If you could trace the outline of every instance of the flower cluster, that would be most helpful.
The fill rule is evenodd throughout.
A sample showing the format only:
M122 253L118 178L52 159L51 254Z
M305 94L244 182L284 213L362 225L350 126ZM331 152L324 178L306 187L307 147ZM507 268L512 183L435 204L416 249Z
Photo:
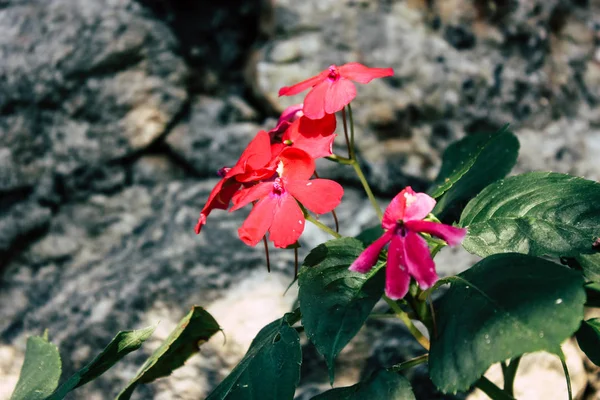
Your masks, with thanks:
M310 179L315 171L315 158L330 155L335 129L335 119L330 117L317 120L303 121L307 118L301 116L291 123L283 133L281 142L275 129L271 134L261 130L249 144L233 167L221 169L222 178L213 189L206 204L201 212L195 231L199 234L212 209L226 209L233 203L230 211L234 211L250 203L255 203L252 211L238 232L241 239L246 244L254 246L269 232L269 237L276 247L285 248L295 243L304 229L305 216L297 201L310 211L319 214L331 211L340 203L343 192L342 187L334 181L323 179Z
M303 231L308 213L323 214L334 210L339 204L343 195L343 187L331 180L317 178L315 172L315 159L331 156L336 126L335 113L343 109L357 96L354 82L367 83L376 78L392 76L392 68L370 68L357 63L349 63L338 67L334 65L315 76L290 87L284 87L279 92L279 96L291 96L310 89L303 103L289 107L283 112L275 128L268 132L260 131L250 143L234 166L220 170L222 178L212 191L196 225L196 233L199 233L212 209L228 209L234 211L252 203L253 207L248 217L238 230L239 238L252 247L267 235L277 248L285 248L296 243ZM383 216L382 226L387 232L368 247L349 268L353 271L366 273L374 266L385 245L390 242L387 265L386 294L393 299L403 298L408 291L411 275L424 290L434 284L437 276L428 245L421 233L437 236L451 245L459 243L467 232L463 229L424 220L433 209L436 200L423 193L415 193L409 186L395 197ZM356 163L351 152L349 162Z
M222 168L218 173L223 177L214 188L201 212L195 230L198 235L213 208L226 210L233 203L230 211L234 211L250 203L254 205L250 214L238 231L241 241L254 247L267 233L276 247L284 248L294 244L303 232L305 221L305 209L320 214L332 211L340 202L344 191L338 183L325 179L311 179L315 171L315 159L332 155L332 148L335 137L336 121L335 113L351 102L357 93L352 80L365 84L375 78L393 75L392 68L369 68L357 63L350 63L339 67L333 65L318 75L291 87L281 88L280 95L294 95L312 87L304 103L287 108L282 114L276 127L269 132L259 131L232 168Z

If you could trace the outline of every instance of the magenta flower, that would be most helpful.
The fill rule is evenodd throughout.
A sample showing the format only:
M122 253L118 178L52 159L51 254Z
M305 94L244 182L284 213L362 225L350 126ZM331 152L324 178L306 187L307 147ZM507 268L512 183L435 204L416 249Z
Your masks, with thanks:
M466 235L466 229L454 227L440 223L422 220L434 209L436 201L425 193L416 193L408 186L395 197L385 211L382 226L386 231L383 235L363 251L348 269L354 272L367 273L376 264L379 255L385 245L390 242L386 270L386 283L385 292L388 297L395 300L403 298L408 291L411 275L423 290L432 286L438 279L433 259L426 241L419 233L426 233L441 238L451 246L459 244Z

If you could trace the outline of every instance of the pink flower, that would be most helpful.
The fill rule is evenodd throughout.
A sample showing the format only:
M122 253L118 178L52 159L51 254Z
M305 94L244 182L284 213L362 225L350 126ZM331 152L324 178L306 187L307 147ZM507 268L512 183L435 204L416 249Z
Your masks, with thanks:
M251 246L256 245L269 230L269 237L276 247L284 248L295 243L302 233L305 225L305 218L298 202L314 213L321 214L332 211L340 202L343 194L343 188L336 182L325 179L310 179L314 172L315 166L313 159L301 149L287 148L281 152L278 158L277 176L273 181L259 183L249 188L243 189L235 194L232 200L234 204L230 211L234 211L252 202L257 201L249 215L238 231L240 237L243 242Z
M284 87L280 89L279 96L291 96L302 92L312 87L312 89L305 98L303 110L305 116L311 119L317 119L321 118L326 114L332 114L343 109L348 104L356 97L356 88L352 81L365 84L376 78L393 76L393 68L370 68L358 63L354 62L345 64L341 66L332 65L326 70L315 76L290 87Z
M386 284L385 291L387 296L395 300L403 298L408 291L411 275L423 290L432 286L438 279L433 259L426 241L418 233L427 233L445 240L451 246L459 244L466 234L466 229L453 227L448 225L423 220L434 208L436 201L425 193L416 193L408 186L395 197L385 211L382 226L386 231L383 235L363 251L349 268L351 271L366 273L376 264L379 254L389 241L389 246L386 273Z

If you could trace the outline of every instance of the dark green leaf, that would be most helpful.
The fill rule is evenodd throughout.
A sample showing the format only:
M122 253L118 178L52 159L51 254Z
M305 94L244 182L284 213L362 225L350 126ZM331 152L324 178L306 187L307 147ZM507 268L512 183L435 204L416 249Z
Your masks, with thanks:
M271 323L263 328L254 339L246 355L234 369L209 396L206 400L280 400L293 399L300 377L300 368L302 357L298 333L292 328L285 317Z
M450 279L452 286L441 300L438 315L438 336L432 340L429 361L431 379L438 388L446 393L466 390L479 379L492 364L512 358L525 353L543 350L560 354L560 344L577 330L583 317L585 293L581 274L566 267L538 258L520 254L512 253L494 255L482 260L470 269Z
M380 223L378 225L368 228L361 232L357 237L355 238L362 242L365 247L371 244L385 233Z
M324 356L328 365L331 383L334 378L334 359L345 346L356 334L364 323L375 304L382 297L384 286L384 275L375 268L368 274L362 274L349 271L348 268L364 249L360 241L353 238L343 238L329 241L317 247L307 256L299 275L299 299L303 324L308 338Z
M134 378L129 382L127 386L117 397L118 400L125 400L130 398L137 385L150 382L158 378L169 375L174 370L182 366L189 357L199 351L200 345L205 342L213 335L220 330L219 325L209 313L200 307L194 306L190 312L180 321L175 329L161 345L147 360L142 366Z
M431 196L439 199L433 212L439 219L448 220L447 216L451 213L458 216L460 212L460 206L473 197L488 185L506 176L515 164L519 149L519 143L517 139L508 129L508 124L503 129L495 133L484 133L471 135L450 145L444 153L442 165L440 172L434 183L434 187Z
M575 257L577 261L581 267L584 275L588 280L595 282L600 282L600 253L586 255L584 254Z
M60 378L62 367L59 353L57 347L48 341L46 337L33 336L28 338L26 348L25 358L16 387L11 397L11 400L38 400L46 399L56 388Z
M591 307L600 307L600 283L593 282L585 285L587 299L586 306Z
M412 389L408 380L398 373L382 370L373 375L369 379L349 387L338 388L330 390L315 397L311 400L409 400L415 399Z
M512 177L489 186L467 205L461 217L460 225L468 227L468 233L462 245L469 251L483 257L496 253L517 252L532 255L573 256L593 253L592 243L600 233L600 184L595 182L563 174L544 172L533 172Z
M600 318L595 318L583 322L576 334L577 341L581 349L594 364L600 366Z
M114 365L126 355L135 350L139 349L144 341L149 338L154 331L155 327L151 326L143 329L132 331L123 331L119 332L102 352L87 365L72 376L57 389L48 400L56 400L63 399L68 393L76 388L85 384L101 375Z

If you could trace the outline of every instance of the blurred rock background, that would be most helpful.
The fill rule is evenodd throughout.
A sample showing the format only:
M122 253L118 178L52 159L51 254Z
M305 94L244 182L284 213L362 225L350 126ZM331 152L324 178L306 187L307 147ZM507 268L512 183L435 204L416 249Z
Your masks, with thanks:
M444 148L453 140L478 131L495 130L509 122L522 143L517 171L545 169L600 179L600 0L222 0L214 3L189 0L0 0L0 399L8 398L17 380L27 336L49 329L51 340L60 347L65 375L86 364L118 331L160 323L153 340L96 381L75 391L71 399L111 399L193 303L207 307L225 329L228 341L215 336L194 359L170 378L137 389L136 399L198 399L206 395L242 357L257 330L294 306L294 291L283 294L293 275L293 255L283 251L272 252L273 272L267 275L262 250L245 247L235 234L245 214L214 213L200 236L193 235L194 223L216 179L215 170L234 161L258 129L272 127L282 107L302 100L302 96L277 99L278 88L309 77L331 64L359 61L370 66L393 67L396 76L361 86L354 106L360 154L378 195L385 201L407 184L423 190L437 173ZM388 366L420 353L400 324L375 320L369 324L340 356L337 385L349 385L379 366ZM343 233L351 235L374 223L374 217L351 172L339 166L324 164L320 175L342 181L348 187L340 213ZM298 398L305 399L328 387L323 360L307 344ZM571 363L575 388L584 398L598 398L596 370L580 360L575 347ZM437 263L442 274L453 274L472 264L474 257L445 249ZM434 393L422 368L411 374L418 399L455 398ZM551 377L532 380L562 398L564 383ZM308 225L302 243L306 250L327 238Z

